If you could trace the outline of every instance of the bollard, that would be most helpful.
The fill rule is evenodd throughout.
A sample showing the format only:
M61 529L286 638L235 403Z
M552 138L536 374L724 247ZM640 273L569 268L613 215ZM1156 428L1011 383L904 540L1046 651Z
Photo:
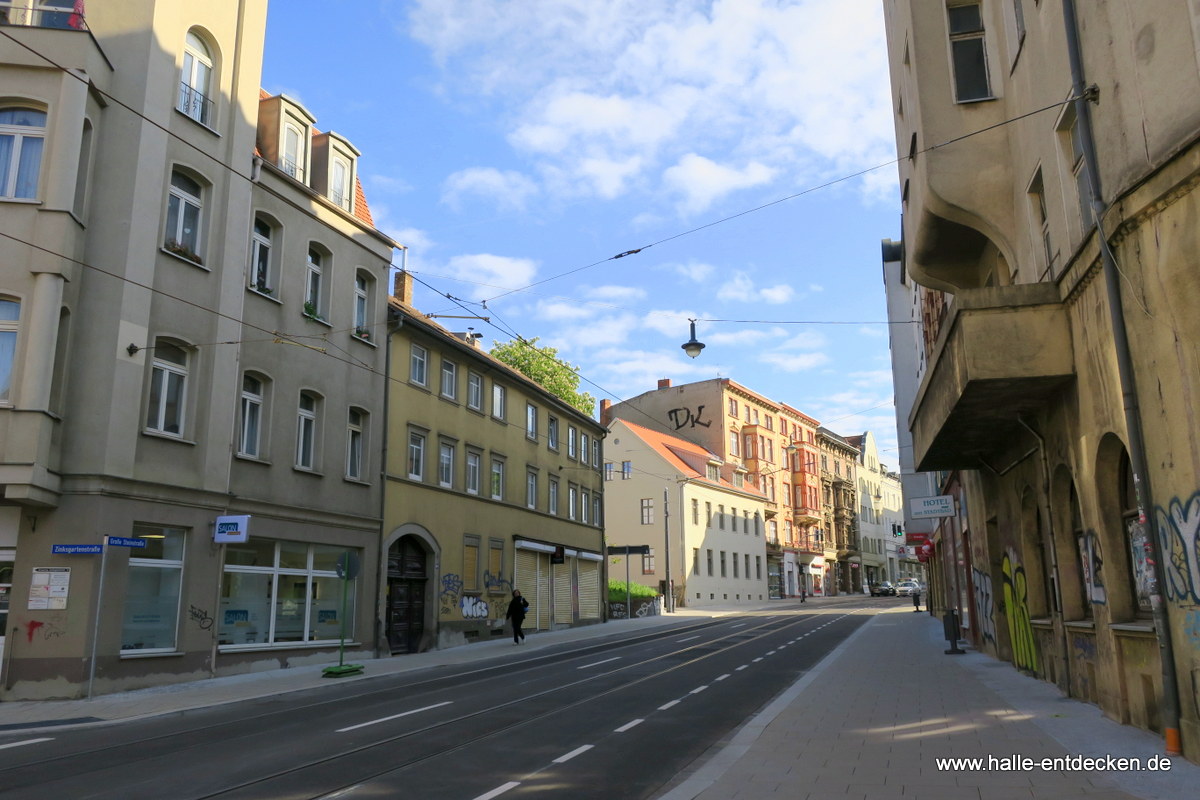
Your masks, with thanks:
M951 649L944 651L945 654L963 654L966 652L958 648L958 641L960 637L960 632L958 620L956 612L952 609L947 611L943 614L944 636L951 645Z

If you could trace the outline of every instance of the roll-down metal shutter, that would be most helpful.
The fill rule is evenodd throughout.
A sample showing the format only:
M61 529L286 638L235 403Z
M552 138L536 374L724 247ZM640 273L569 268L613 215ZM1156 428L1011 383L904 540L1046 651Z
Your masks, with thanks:
M600 619L600 589L599 585L600 567L599 562L581 559L578 561L579 583L579 614L581 619Z

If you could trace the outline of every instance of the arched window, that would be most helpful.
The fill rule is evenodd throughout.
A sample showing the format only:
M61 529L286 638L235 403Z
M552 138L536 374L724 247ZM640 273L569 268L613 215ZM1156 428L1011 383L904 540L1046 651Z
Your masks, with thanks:
M1153 567L1147 552L1148 525L1139 521L1138 507L1135 481L1130 459L1126 451L1122 451L1118 469L1119 492L1118 496L1121 500L1121 513L1122 527L1126 535L1127 552L1130 558L1131 575L1132 579L1130 583L1133 594L1134 608L1139 613L1149 613L1151 609L1150 594L1154 580Z
M249 284L250 288L263 294L272 295L276 288L276 270L275 265L277 258L274 254L275 227L265 218L259 214L254 220L251 240L249 274Z
M146 429L175 436L182 436L185 422L185 410L188 370L188 354L183 348L164 339L160 338L155 340L146 422Z
M301 392L299 396L295 466L300 469L311 470L315 468L317 439L317 427L319 411L319 399L315 394L308 392Z
M366 411L360 408L352 407L348 411L347 430L347 458L346 477L353 480L362 480L365 471L364 456L364 440L368 415Z
M371 333L371 296L372 282L367 274L360 271L355 276L354 304L353 315L355 329L354 336L369 341Z
M20 303L13 299L0 296L0 402L7 402L11 400L11 388L16 356L16 350L20 312Z
M326 254L314 246L310 246L307 253L307 257L304 300L304 312L307 316L321 320L325 320L327 311L326 272L329 260Z
M167 216L164 237L163 249L201 265L201 248L202 202L203 190L198 182L180 171L172 171L168 200Z
M177 109L181 112L204 125L211 126L213 119L213 104L211 88L214 63L209 46L193 31L189 31L185 40L184 55Z
M45 136L47 115L44 111L22 107L0 108L0 198L35 199Z

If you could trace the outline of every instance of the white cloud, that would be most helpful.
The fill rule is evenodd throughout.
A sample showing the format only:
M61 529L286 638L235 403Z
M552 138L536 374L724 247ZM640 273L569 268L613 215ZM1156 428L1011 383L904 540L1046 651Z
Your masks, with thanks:
M658 310L651 310L642 317L641 324L643 328L650 329L668 337L677 337L681 344L686 340L690 333L689 320L697 318L703 315L690 311ZM697 323L698 338L703 339L699 334L703 329L703 323Z
M738 345L743 346L758 344L771 337L770 332L762 329L745 329L740 331L722 332L714 332L706 334L705 338L706 344L722 346Z
M712 375L713 365L691 360L680 350L677 355L645 350L632 350L613 348L596 352L594 358L597 364L598 382L620 399L625 399L656 388L658 379L667 378L678 384Z
M786 284L778 284L774 286L761 288L756 287L750 276L743 272L737 272L719 288L717 294L717 298L723 300L756 303L781 304L791 301L795 295L794 289Z
M446 179L443 189L442 201L455 208L459 207L465 195L477 195L494 203L498 208L516 211L524 210L527 200L538 192L538 186L530 179L517 171L502 171L492 168L474 167L454 173Z
M793 353L773 352L775 353L764 353L759 356L759 360L785 372L798 372L812 369L830 362L830 357L824 353L819 352L799 354Z
M434 247L435 243L426 231L417 228L407 227L392 230L389 234L397 241L410 249L410 258L417 252L426 252Z
M718 199L731 192L767 183L775 174L775 170L757 162L752 162L740 170L719 164L705 157L690 153L681 158L675 165L665 170L663 174L664 183L676 193L682 195L679 208L687 214L695 214L706 210Z
M538 318L549 321L575 321L593 316L595 311L585 305L560 301L549 301L538 304L536 313Z
M639 287L610 285L589 288L585 291L586 296L594 300L616 302L630 302L644 299L647 295L646 290Z
M705 282L716 270L713 265L706 263L693 260L686 263L671 263L663 266L688 280L697 283Z
M537 274L537 266L533 260L486 254L457 255L448 261L445 268L449 274L472 285L473 299L483 299L496 294L495 286L514 289L523 287L533 282Z
M401 194L411 192L414 187L404 179L380 174L369 174L362 179L367 193Z

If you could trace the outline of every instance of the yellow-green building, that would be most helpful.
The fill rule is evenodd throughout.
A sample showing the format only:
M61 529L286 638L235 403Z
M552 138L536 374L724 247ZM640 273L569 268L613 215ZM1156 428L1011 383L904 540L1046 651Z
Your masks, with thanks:
M482 350L476 333L452 333L411 306L411 277L401 272L390 304L388 428L385 499L379 616L391 653L416 652L486 640L507 634L505 615L514 587L530 601L525 632L543 631L602 621L604 547L601 444L605 431L597 422Z

